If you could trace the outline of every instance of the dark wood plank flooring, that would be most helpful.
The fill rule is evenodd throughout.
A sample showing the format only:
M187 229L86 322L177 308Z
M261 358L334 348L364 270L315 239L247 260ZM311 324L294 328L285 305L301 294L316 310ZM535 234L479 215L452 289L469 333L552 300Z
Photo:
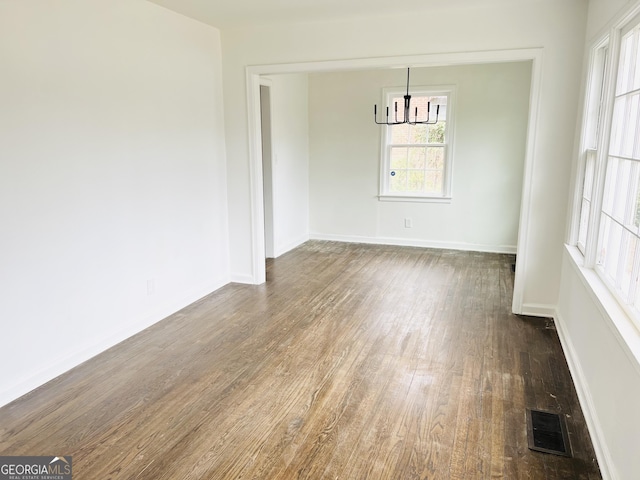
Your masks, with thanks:
M312 241L268 264L268 284L258 286L230 284L0 410L0 455L72 455L75 479L475 479L600 479L597 462L552 320L513 316L510 312L513 283L512 256L398 247L357 245ZM531 451L527 449L525 414L527 406L565 414L575 457L567 458Z

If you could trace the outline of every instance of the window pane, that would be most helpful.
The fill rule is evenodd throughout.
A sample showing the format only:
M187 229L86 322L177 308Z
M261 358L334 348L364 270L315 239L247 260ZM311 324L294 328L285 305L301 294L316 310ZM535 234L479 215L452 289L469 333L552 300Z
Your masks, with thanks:
M611 215L613 214L613 203L615 195L615 187L617 179L618 167L619 160L614 157L609 157L608 159L605 185L603 199L602 210Z
M586 245L588 226L590 211L591 207L591 203L588 199L583 199L581 208L581 212L579 230L578 241L582 246Z
M614 107L611 136L610 137L610 155L621 155L624 129L623 130L625 110L626 112L627 96L616 99Z
M631 298L630 288L634 266L635 254L637 246L637 238L624 229L622 239L621 264L620 266L617 285L619 288L624 301L628 302Z
M633 278L634 284L633 283L634 293L634 305L635 309L639 314L640 312L640 283L636 277L634 280Z
M394 125L386 128L391 128L391 144L405 144L409 143L409 124L404 124L402 125Z
M638 102L640 95L636 94L627 99L627 108L625 111L622 145L622 155L625 157L632 157L634 150L634 143L636 136L638 121Z
M635 190L632 195L633 201L634 202L633 209L632 226L637 234L640 229L640 165L635 165L635 173L634 184Z
M627 203L625 215L625 220L624 225L633 232L637 233L638 221L638 186L640 174L640 165L634 161L626 161L629 165L629 171Z
M427 168L431 169L435 169L444 170L444 147L427 147Z
M426 162L426 151L425 147L413 147L409 148L408 161L408 168L413 169L424 169Z
M614 285L617 283L617 276L620 259L620 250L622 238L622 227L617 222L607 219L610 224L608 238L604 239L606 247L604 253L603 260L603 264L606 274Z
M580 220L578 228L578 240L577 242L583 254L585 253L584 249L587 243L589 224L589 220L591 209L591 198L593 187L595 165L597 150L587 150L585 153L585 169L583 189L583 196L580 213Z
M640 283L637 272L631 280L632 283L630 289L632 293L632 297L631 301L633 301L636 312L640 315ZM635 264L636 270L634 271L638 272L638 264L640 263L640 259L636 258ZM636 257L640 257L640 251L636 246Z
M428 143L445 143L446 122L440 120L437 124L429 126Z
M598 242L598 249L597 264L603 266L604 266L607 254L607 241L609 237L610 231L610 226L611 222L609 217L603 213L601 216L600 230Z
M632 72L632 56L634 53L634 43L635 37L633 30L623 37L621 44L620 59L617 83L617 87L616 91L618 95L629 91L631 83L630 79Z
M634 30L634 34L636 38L636 49L635 68L635 72L634 79L632 87L633 90L640 89L640 46L639 42L640 34L640 27L636 27Z
M613 217L621 223L625 223L625 216L627 205L630 182L630 178L631 162L627 160L620 160L618 163L618 168L617 181L614 188L613 211Z
M632 102L631 114L634 117L629 121L633 123L633 128L628 128L629 141L631 145L630 148L630 157L635 159L640 160L640 136L638 133L638 129L640 129L640 93L636 93L633 97ZM638 66L638 70L640 70L640 63Z
M427 193L436 194L442 194L442 187L443 175L441 171L428 171L426 175L426 189Z
M390 165L391 169L403 169L407 168L408 152L408 147L391 147L391 158Z
M586 113L586 128L584 141L587 148L596 149L600 132L603 127L602 122L604 85L605 75L605 69L609 53L609 47L607 45L600 48L595 52L594 59L594 63L591 68L590 77L592 81L591 87L587 93L588 97L588 103Z
M407 192L407 170L395 170L390 173L391 175L391 179L389 183L391 191L398 192Z
M415 143L422 144L427 143L427 137L428 125L424 124L422 125L411 125L409 129L409 143Z
M425 176L425 171L410 170L408 173L408 190L415 192L424 192Z
M591 200L593 185L594 174L595 166L596 150L588 150L586 153L585 169L584 188L583 195L585 199Z
M617 277L617 273L620 260L620 249L622 238L622 227L616 222L610 219L610 232L609 237L607 240L607 247L604 267L605 265L605 270L613 283L615 284Z

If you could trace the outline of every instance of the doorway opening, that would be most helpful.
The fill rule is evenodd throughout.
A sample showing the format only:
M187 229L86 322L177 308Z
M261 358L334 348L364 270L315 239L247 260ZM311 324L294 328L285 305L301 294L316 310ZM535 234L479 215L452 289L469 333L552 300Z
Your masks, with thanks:
M265 75L324 72L372 69L465 65L510 62L531 61L531 79L522 190L516 250L518 257L515 274L512 311L517 314L524 313L524 303L525 271L530 253L530 211L532 200L532 181L536 133L539 121L538 116L541 88L542 64L542 49L511 50L404 56L287 64L260 65L247 67L247 99L249 115L250 174L253 187L251 191L252 231L252 261L253 283L259 284L264 282L266 278L264 264L266 248L265 241L263 178L263 168L260 139L260 92L261 78Z
M267 79L261 79L260 92L261 145L262 159L263 204L264 218L264 227L265 259L275 258L274 235L273 166L272 130L271 113L271 86Z

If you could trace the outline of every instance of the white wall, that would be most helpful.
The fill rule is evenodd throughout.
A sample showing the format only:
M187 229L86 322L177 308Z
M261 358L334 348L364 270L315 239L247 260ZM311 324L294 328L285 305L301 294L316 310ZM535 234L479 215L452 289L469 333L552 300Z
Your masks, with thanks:
M455 130L451 203L386 202L378 200L380 144L384 129L372 121L372 104L382 102L381 89L387 87L404 87L407 71L397 69L312 74L310 82L311 235L316 238L439 247L515 253L520 209L531 77L531 62L411 69L411 86L452 85L456 88L454 114ZM405 228L404 218L412 219L412 228Z
M0 293L0 318L3 342L0 351L0 405L11 400L221 286L229 280L225 153L221 79L221 48L218 30L141 0L1 0L0 5Z
M580 399L583 412L587 421L604 479L636 479L640 473L640 457L637 452L640 441L640 410L637 405L640 394L640 366L637 356L640 352L640 336L635 328L620 329L624 315L620 312L617 320L605 313L605 305L616 310L616 301L609 298L603 303L596 298L593 287L589 286L589 280L594 280L595 272L580 272L580 268L567 250L563 260L562 278L558 310L555 316L563 346Z
M640 411L637 406L637 401L640 396L640 332L630 321L593 271L581 268L582 260L575 247L567 247L563 257L559 301L555 317L565 353L568 360L597 453L604 479L634 479L640 477L640 457L637 452L640 441ZM586 45L589 49L599 36L606 32L618 15L635 3L622 0L590 0ZM585 61L584 76L588 73Z
M523 300L526 307L552 312L557 300L572 148L578 96L587 6L583 0L541 0L528 2L505 1L501 6L478 7L462 10L443 7L436 19L426 14L400 15L392 17L334 22L226 30L222 31L225 105L229 178L231 261L233 275L252 276L252 262L249 152L246 97L246 66L284 63L440 53L540 47L544 48L540 106L541 120L534 143L532 195L527 257L532 260L523 266L525 280ZM403 35L386 35L390 24L402 25Z
M268 77L272 83L271 92L272 136L272 163L274 254L277 257L303 243L309 239L309 147L308 76L304 74L292 74L288 75L276 75Z
M587 27L587 32L586 37L588 41L593 39L605 31L610 21L614 19L618 13L627 9L637 1L634 0L589 0Z

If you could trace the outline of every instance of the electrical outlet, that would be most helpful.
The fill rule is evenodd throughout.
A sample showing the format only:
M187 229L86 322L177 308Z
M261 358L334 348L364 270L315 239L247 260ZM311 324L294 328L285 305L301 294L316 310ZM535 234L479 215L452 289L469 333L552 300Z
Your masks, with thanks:
M155 293L155 284L154 279L150 279L148 280L147 281L147 295L151 295Z
M404 220L405 228L412 228L412 219L410 218L405 218Z

